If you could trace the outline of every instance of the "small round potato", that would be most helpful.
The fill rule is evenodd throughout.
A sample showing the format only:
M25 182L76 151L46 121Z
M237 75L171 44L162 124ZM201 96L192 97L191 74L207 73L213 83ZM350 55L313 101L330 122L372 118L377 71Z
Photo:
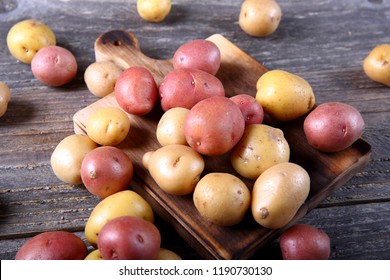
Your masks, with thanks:
M0 82L0 117L1 117L6 113L8 106L9 101L11 97L11 93L9 88L8 87L4 82Z
M51 29L45 24L36 20L30 19L16 23L9 31L7 37L7 45L10 52L12 56L26 64L31 64L32 59L39 50L44 47L56 44L56 40L55 35Z
M116 81L121 74L122 73L122 69L111 61L101 61L92 63L88 66L84 73L84 79L88 89L92 94L98 97L103 97L113 92L114 92L115 85Z
M118 144L122 142L127 136L129 132L130 128L130 120L128 116L121 110L117 108L113 107L103 107L98 109L93 113L89 117L86 124L86 131L88 135L92 140L101 145L108 145L113 146Z
M204 160L202 156L194 150L188 146L175 144L164 146L155 151L146 153L143 157L143 164L145 168L147 168L153 179L154 179L161 189L168 193L175 195L186 195L192 193L196 185L197 184L204 169Z
M96 249L92 251L85 257L84 261L85 260L103 260L103 257L102 257L100 252L99 249Z
M87 221L85 228L85 236L87 240L92 246L96 247L99 233L101 229L108 221L120 216L136 216L151 222L154 222L154 215L153 210L149 203L138 194L135 191L128 190L118 192L107 197L98 203L92 211Z
M256 99L262 106L263 110L271 116L275 121L290 121L303 115L311 110L315 104L315 97L312 89L309 83L304 79L294 74L281 70L272 70L263 74L258 80L256 85L257 89Z
M244 182L237 177L228 173L207 173L198 183L195 189L193 196L194 203L201 216L212 223L222 226L232 226L241 222L250 206L251 197L250 192Z
M252 124L261 124L263 121L264 116L264 112L262 107L258 101L252 96L247 94L240 94L230 97L230 99L238 105L244 117L245 123L246 126Z
M141 18L142 18L147 21L154 22L162 22L170 12L171 8L171 0L137 0L137 11Z
M176 144L187 145L184 133L184 123L187 116L190 110L185 108L180 107L176 107L170 109L163 114L158 123L156 131L156 136L159 143L164 146L171 144Z
M363 62L363 67L364 71L368 77L375 81L383 84L390 87L390 44L381 44L374 47L368 55Z
M288 162L290 157L290 150L288 142L285 138L282 130L263 124L253 124L248 126L247 126L242 137L238 143L233 149L231 155L231 162L234 169L242 176L249 179L255 180L267 169L272 166L282 162Z
M270 35L275 32L278 27L282 17L281 9L279 5L276 1L272 0L245 0L242 5L239 17L239 24L242 30L248 34L255 37L262 37Z
M154 258L157 260L182 260L182 259L179 255L172 251L165 248L160 248L160 249L156 257Z
M306 170L297 164L289 162L284 162L271 167L262 173L255 182L252 192L252 201L251 206L252 214L256 222L267 228L276 229L286 226L293 218L308 196L310 189L310 177Z
M63 139L56 147L53 152L51 156L51 166L56 176L62 181L69 184L78 184L82 183L81 176L81 168L82 162L86 154L99 146L88 137L89 136L83 135L73 134Z

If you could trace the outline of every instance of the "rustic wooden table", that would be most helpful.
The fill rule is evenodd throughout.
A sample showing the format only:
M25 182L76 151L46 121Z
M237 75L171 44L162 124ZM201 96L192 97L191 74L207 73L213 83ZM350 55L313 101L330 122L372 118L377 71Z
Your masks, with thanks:
M91 211L99 199L88 193L83 187L64 184L56 178L51 169L50 160L51 153L60 140L73 133L72 117L76 112L97 100L86 88L83 78L83 74L87 66L94 61L93 43L100 34L113 29L125 29L134 33L140 42L143 52L151 57L162 59L171 57L178 46L191 39L205 38L218 32L270 69L283 69L297 74L307 79L312 86L318 103L329 101L341 101L353 105L361 112L366 124L363 139L372 144L372 156L367 166L310 212L301 221L315 226L327 232L330 237L332 246L331 259L390 259L390 89L367 78L362 70L362 60L376 44L390 43L390 0L329 0L323 1L279 0L284 16L278 30L271 36L264 38L254 38L245 34L237 24L241 1L205 1L173 0L171 13L164 22L158 24L145 22L136 14L135 1L113 0L70 1L28 0L1 0L0 7L0 80L5 82L13 93L7 112L0 120L0 259L13 259L20 246L31 236L44 231L61 229L74 232L84 239L83 228ZM6 45L6 37L9 29L17 22L30 17L44 22L52 28L57 37L58 44L71 50L77 58L79 69L76 79L65 87L53 88L44 86L33 77L30 66L16 61L10 54ZM157 218L163 237L163 246L177 252L185 259L197 259L201 256L176 233L170 225ZM281 259L277 238L267 246L253 255L253 259Z

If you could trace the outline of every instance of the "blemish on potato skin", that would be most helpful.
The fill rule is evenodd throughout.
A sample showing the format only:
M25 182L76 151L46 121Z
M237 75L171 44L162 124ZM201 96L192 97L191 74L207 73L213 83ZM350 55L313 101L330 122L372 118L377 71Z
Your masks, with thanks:
M264 208L261 208L259 211L260 217L259 215L260 219L266 219L269 215L268 209Z

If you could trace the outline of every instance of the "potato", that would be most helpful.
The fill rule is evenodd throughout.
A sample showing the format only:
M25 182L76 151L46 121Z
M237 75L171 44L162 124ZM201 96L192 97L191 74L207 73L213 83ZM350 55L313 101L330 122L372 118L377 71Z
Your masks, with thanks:
M116 145L122 142L127 136L129 132L130 128L130 120L128 116L121 110L115 107L103 107L98 109L90 115L86 123L86 130L87 134L92 140L101 145L105 145L112 146Z
M98 237L98 247L103 259L108 260L154 260L159 251L161 243L161 236L159 231L154 224L141 218L132 216L122 216L108 221L102 228Z
M244 182L234 175L227 173L219 173L209 173L202 178L198 183L193 194L193 200L196 208L202 217L215 224L222 226L230 226L235 225L241 222L250 206L251 198L250 192Z
M247 126L251 124L261 124L263 121L264 116L264 112L262 106L256 100L253 96L246 94L240 94L230 97L230 99L238 105L244 117L245 122L245 126Z
M78 184L82 183L81 174L81 168L82 162L86 154L99 146L88 137L89 136L73 134L65 138L57 145L52 154L50 160L52 169L55 175L62 181L66 183L73 184Z
M249 179L255 180L266 170L270 167L282 162L288 162L290 157L290 148L288 143L284 136L283 131L277 128L262 124L253 124L246 127L243 135L239 142L235 146L232 151L230 157L233 168L242 176Z
M252 214L256 222L266 228L275 229L281 228L287 225L293 218L308 196L310 189L310 178L306 170L297 164L289 162L283 162L269 168L261 174L255 182L252 192L252 202L251 206Z
M158 89L154 78L147 68L136 66L132 66L123 71L116 82L114 90L116 99L121 108L128 113L136 115L144 115L150 112L153 108L158 96Z
M305 224L297 224L284 231L280 238L280 246L282 253L283 259L288 260L325 260L329 259L330 254L331 250L330 245L330 239L328 235L323 231L316 228L316 227Z
M158 123L156 131L156 136L159 143L163 146L172 144L176 144L187 145L184 133L184 123L187 116L189 112L189 109L179 107L175 107L170 109L163 114Z
M217 45L209 40L201 39L196 39L187 42L179 47L174 54L173 59L173 65L174 69L185 68L193 68L201 70L209 73L215 75L220 67L221 59L221 54L219 49Z
M39 50L44 47L56 44L56 39L55 35L49 26L43 23L33 19L29 19L16 23L9 31L7 35L7 45L10 52L12 56L24 63L29 64L31 63L32 59Z
M102 258L100 251L97 249L96 249L92 251L85 257L85 260L103 260L103 256Z
M155 256L155 260L182 260L182 259L179 255L172 251L164 248L160 248L158 253L156 257Z
M127 189L133 176L133 164L131 159L119 148L111 146L101 146L89 152L83 159L81 167L81 177L83 183L89 192L99 197L104 198L110 195Z
M320 105L310 112L304 120L304 132L308 143L316 149L325 152L337 152L345 149L354 143L363 133L365 125L364 119L356 108L350 105L340 102L327 102Z
M239 16L239 25L244 32L252 36L259 37L264 37L270 35L275 32L278 27L282 17L282 13L281 9L279 5L276 1L272 0L245 0L242 5Z
M215 96L203 100L196 104L189 112L185 121L184 132L187 142L193 149L202 154L210 156L221 155L231 150L241 138L244 132L245 126L245 121L242 113L238 105L225 96Z
M363 63L363 69L366 75L370 78L375 81L383 84L390 87L390 44L382 44L374 47L364 60Z
M167 145L160 148L155 151L145 153L142 160L144 167L147 168L151 176L156 182L161 189L168 193L175 195L186 195L192 193L196 185L197 184L204 169L204 161L201 155L189 147L184 145L173 144L171 145Z
M50 86L61 86L66 84L73 80L77 73L77 62L73 54L68 50L64 48L57 46L48 46L40 49L33 58L31 62L31 67L34 77L43 83Z
M171 8L171 1L169 0L137 0L137 11L141 18L147 21L152 22L162 22L170 12Z
M135 192L130 190L124 190L108 196L98 203L92 211L87 221L85 228L85 235L88 242L95 247L97 243L97 239L100 231L106 222L120 216L134 216L139 217L151 222L154 222L154 215L153 210L147 201Z
M165 111L175 107L181 107L190 109L201 100L215 96L225 96L225 93L223 85L221 81L213 75L198 69L175 69L166 75L159 87L159 93L161 101L161 108Z
M271 116L275 121L290 121L299 117L305 114L311 110L315 104L315 97L312 89L309 83L302 78L294 74L281 70L270 70L262 75L258 80L256 86L257 90L256 99L262 106L263 110Z
M6 113L8 106L9 101L11 97L11 93L9 88L8 87L5 83L0 81L0 117L1 117Z
M92 94L98 97L103 97L113 92L114 92L115 85L116 81L121 74L123 72L121 68L114 63L110 61L100 61L92 63L88 66L84 73L84 79L88 89Z
M15 257L16 260L83 260L87 255L87 248L84 242L77 236L71 232L61 231L48 231L36 235L26 241L18 251Z

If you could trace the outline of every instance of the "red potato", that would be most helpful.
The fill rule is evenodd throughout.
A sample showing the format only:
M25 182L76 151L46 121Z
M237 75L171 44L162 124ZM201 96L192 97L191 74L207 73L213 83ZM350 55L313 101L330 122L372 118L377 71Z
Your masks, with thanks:
M339 102L328 102L320 105L307 115L304 122L304 132L307 140L310 145L319 150L325 152L337 152L345 149L354 143L363 133L365 125L363 118L357 109L350 105Z
M116 81L114 90L116 99L121 108L128 113L136 115L144 115L150 112L153 108L156 102L158 95L158 88L153 76L152 75L149 70L143 67L133 66L123 71L122 73Z
M64 48L57 46L48 46L41 49L36 53L31 62L31 67L34 77L43 83L49 86L61 86L66 84L73 80L77 73L77 62L73 54L68 50Z
M216 44L208 40L202 39L198 39L189 41L178 48L173 57L173 63L174 69L185 68L192 68L202 70L211 74L214 75L216 74L220 66L221 60L221 54L219 49Z
M88 191L101 198L105 198L110 195L127 189L133 176L133 165L132 161L123 151L116 147L110 146L101 146L87 153L82 162L81 169L81 179Z
M326 260L329 258L331 250L330 245L330 241L329 237L325 232L318 229L312 226L305 224L296 224L288 229L281 235L280 240L280 246L282 253L283 259L288 260Z
M44 232L37 235L26 241L26 243L20 248L15 257L16 260L82 260L86 257L88 252L85 244L79 237L72 233L64 231L50 231L48 232Z
M240 94L238 95L232 96L230 99L238 105L244 117L246 126L252 124L261 124L263 121L264 116L264 112L262 107L258 101L253 96L246 94Z
M241 111L237 104L232 101L228 98L223 96L214 96L201 101L194 106L187 115L184 126L184 134L188 144L195 150L201 154L211 156L224 154L233 148L241 138L244 132L245 126L245 121Z
M161 236L159 231L154 224L141 218L132 216L121 216L107 222L100 231L97 244L102 257L106 260L148 260L155 259L159 251L161 243Z
M167 74L159 87L159 91L161 102L161 108L165 111L175 107L181 107L190 109L201 100L214 96L226 96L222 82L214 76L201 70L185 68L187 69L176 69Z

